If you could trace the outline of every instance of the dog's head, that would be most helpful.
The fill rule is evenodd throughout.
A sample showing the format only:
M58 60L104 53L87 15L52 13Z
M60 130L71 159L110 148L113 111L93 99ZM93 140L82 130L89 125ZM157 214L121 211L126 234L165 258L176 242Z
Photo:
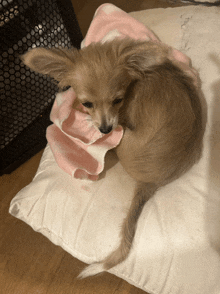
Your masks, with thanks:
M147 68L164 62L168 55L168 51L167 47L151 42L134 41L130 39L116 40L102 44L100 43L94 43L78 51L77 49L50 49L40 48L32 49L21 57L22 61L29 67L36 72L50 76L59 82L59 87L71 86L75 90L78 101L86 107L92 119L95 126L103 133L107 134L118 125L119 115L119 111L125 102L127 89L131 82L142 78Z

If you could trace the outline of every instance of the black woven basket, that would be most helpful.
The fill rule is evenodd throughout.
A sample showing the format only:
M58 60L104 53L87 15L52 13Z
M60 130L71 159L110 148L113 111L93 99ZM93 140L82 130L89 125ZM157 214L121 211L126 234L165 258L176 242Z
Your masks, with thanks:
M49 116L52 105L58 88L50 78L35 73L21 63L19 56L31 48L40 47L75 47L79 48L82 40L82 36L72 7L71 0L2 0L0 3L0 175L11 172L21 164L45 147L46 143L45 133L47 127L50 123Z

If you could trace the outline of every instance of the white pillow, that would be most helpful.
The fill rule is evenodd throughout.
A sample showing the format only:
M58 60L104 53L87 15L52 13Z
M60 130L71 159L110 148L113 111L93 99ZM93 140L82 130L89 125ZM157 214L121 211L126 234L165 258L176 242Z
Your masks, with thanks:
M127 260L109 271L130 283L152 294L208 294L220 294L220 156L220 36L219 32L220 24L220 8L210 8L194 6L176 8L156 9L130 13L153 30L161 40L186 54L192 59L194 67L199 71L208 108L208 119L204 142L204 150L202 159L189 172L179 179L163 188L146 204L139 220L133 247ZM57 166L49 146L46 147L38 171L32 183L20 191L11 202L10 213L28 224L35 230L42 233L54 243L60 246L75 257L85 262L90 263L101 260L115 248L119 242L120 227L130 203L134 188L134 182L125 172L112 151L107 154L105 170L97 182L83 181L72 178Z

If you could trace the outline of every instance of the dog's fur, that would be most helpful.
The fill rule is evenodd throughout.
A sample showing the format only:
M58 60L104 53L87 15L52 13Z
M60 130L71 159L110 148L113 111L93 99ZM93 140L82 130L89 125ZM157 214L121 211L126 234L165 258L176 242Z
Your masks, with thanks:
M201 155L203 131L202 122L202 111L198 91L192 78L182 65L170 58L170 49L162 44L149 41L135 41L128 38L123 40L116 39L103 44L95 43L79 51L75 49L50 49L38 48L30 51L21 57L24 63L35 71L52 77L59 82L60 87L72 86L76 93L79 103L83 103L87 107L95 126L103 133L108 133L119 124L124 127L124 135L121 142L116 150L120 162L129 175L135 179L137 183L134 197L128 214L124 221L121 232L121 245L103 261L90 266L79 277L86 277L109 269L126 259L131 248L138 219L145 203L159 188L173 181L191 168L193 164L197 162Z

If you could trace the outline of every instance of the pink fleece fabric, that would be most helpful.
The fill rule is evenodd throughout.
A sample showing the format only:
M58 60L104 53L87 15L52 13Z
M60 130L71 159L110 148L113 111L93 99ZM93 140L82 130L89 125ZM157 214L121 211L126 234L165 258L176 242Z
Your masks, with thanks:
M63 170L76 178L83 179L97 180L99 174L104 170L104 160L106 152L119 144L123 135L123 128L119 126L109 134L104 135L97 130L92 124L91 120L84 107L81 104L78 109L73 109L72 106L76 96L74 90L71 88L65 92L57 94L51 113L51 120L54 124L48 127L47 132L47 139L56 160L58 164ZM143 40L147 41L160 42L160 41L151 30L119 8L111 4L103 4L97 10L92 21L87 34L81 45L82 48L94 42L106 42L117 38L130 37L136 40ZM170 59L179 64L187 72L192 76L197 85L197 72L191 66L191 61L189 57L174 48L170 48Z

